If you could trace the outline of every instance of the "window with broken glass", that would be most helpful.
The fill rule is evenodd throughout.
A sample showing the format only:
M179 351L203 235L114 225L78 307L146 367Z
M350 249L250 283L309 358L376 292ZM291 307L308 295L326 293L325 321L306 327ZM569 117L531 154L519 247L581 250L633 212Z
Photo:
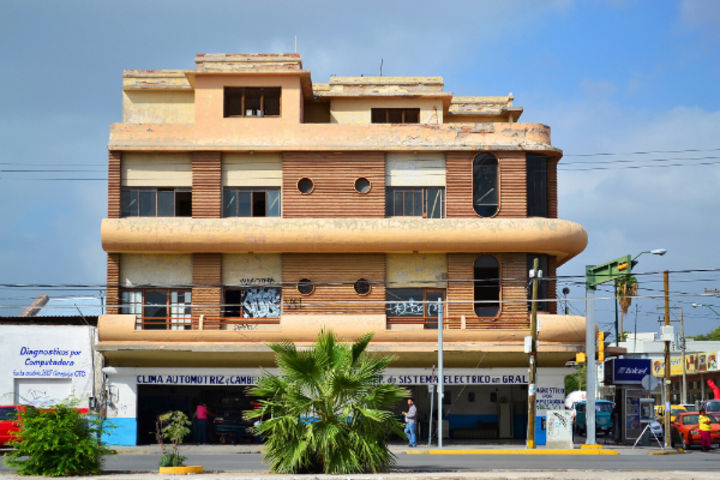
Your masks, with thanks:
M475 312L478 317L495 317L499 313L500 301L500 270L498 261L492 255L484 255L477 258L474 264L474 308Z
M190 329L192 325L191 304L191 289L126 289L121 292L120 314L136 314L136 329L141 330L159 329L166 330L177 330Z
M528 217L548 217L547 172L547 164L549 157L542 154L528 153L526 157L527 183L527 213Z
M444 188L438 187L388 187L386 191L386 214L388 217L397 216L417 216L427 218L442 218L445 216L444 201Z
M138 216L157 217L187 217L192 216L192 192L190 187L165 188L161 187L124 187L121 192L122 217Z
M248 287L246 288L226 289L225 294L224 317L257 318L280 318L281 314L281 289L276 287Z
M280 109L281 87L264 87L260 88L256 87L224 87L224 117L255 117L280 116Z
M281 214L281 209L280 188L237 187L225 187L223 193L223 213L224 217L279 217Z
M486 217L490 217L496 214L498 210L498 162L496 158L489 154L480 154L473 160L473 206L475 211L479 216Z
M388 319L391 323L406 324L422 324L427 329L437 329L438 323L438 300L444 301L445 295L445 289L427 288L388 288L386 291L386 314Z

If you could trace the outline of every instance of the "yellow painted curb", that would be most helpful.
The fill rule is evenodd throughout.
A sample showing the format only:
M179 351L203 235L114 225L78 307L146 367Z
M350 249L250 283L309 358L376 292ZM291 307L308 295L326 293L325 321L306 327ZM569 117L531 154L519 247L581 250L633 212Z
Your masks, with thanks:
M667 455L680 454L684 453L684 449L669 449L671 450L667 450L653 451L649 452L648 455Z
M203 473L203 466L197 465L195 466L187 466L165 467L159 467L159 474L188 474Z
M579 447L582 449L590 450L597 449L602 449L603 447L602 445L596 444L583 444Z
M414 450L404 450L403 453L414 455L420 454L439 455L619 455L619 451L611 450L587 449L576 449L572 450L568 449L497 449L475 450L461 450L457 449L447 450Z

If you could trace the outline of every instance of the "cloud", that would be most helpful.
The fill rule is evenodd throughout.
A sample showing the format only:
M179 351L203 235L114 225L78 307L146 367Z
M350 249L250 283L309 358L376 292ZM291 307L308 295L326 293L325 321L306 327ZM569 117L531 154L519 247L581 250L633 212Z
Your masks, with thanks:
M680 20L687 25L692 26L707 27L716 28L720 27L720 3L715 0L682 0L680 4Z

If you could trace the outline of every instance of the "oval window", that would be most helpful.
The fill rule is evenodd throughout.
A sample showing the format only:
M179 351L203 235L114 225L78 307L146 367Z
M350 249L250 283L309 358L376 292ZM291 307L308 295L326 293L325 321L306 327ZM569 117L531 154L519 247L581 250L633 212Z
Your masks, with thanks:
M301 279L297 285L297 289L300 294L307 295L311 294L315 290L315 286L311 280L307 279Z
M370 282L365 279L360 279L355 282L354 287L355 291L360 295L366 295L370 293L371 287Z
M476 213L483 217L489 217L495 215L498 210L498 162L496 158L489 154L480 154L473 160L473 206Z
M314 183L313 182L310 178L304 177L299 180L297 186L299 191L304 194L309 194L313 191L314 187Z
M500 287L500 273L498 261L492 255L485 255L477 258L474 264L474 308L475 312L478 317L494 317L499 313Z
M371 186L370 182L367 178L361 177L355 181L355 189L358 193L365 194L369 193L371 188Z

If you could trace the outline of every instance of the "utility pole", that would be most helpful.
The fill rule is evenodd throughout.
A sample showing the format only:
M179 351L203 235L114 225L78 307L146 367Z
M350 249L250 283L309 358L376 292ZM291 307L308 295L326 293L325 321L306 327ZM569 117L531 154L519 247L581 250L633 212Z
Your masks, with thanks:
M687 403L687 389L686 366L685 362L686 354L686 341L684 329L684 321L683 308L678 306L670 307L670 311L675 310L679 311L680 333L680 343L682 367L682 378L681 401L682 405ZM665 307L656 307L659 309Z
M531 325L530 326L531 334L530 339L529 366L528 403L528 419L527 442L527 448L535 449L535 423L536 413L535 408L536 404L535 399L536 397L535 392L537 361L537 307L538 285L538 278L541 274L538 270L539 266L539 259L535 258L533 262L533 269L531 273L532 283Z
M670 414L671 410L670 391L670 386L671 382L670 377L671 364L670 357L670 339L665 338L665 366L664 371L665 375L664 390L665 395L664 420L664 438L665 448L670 449ZM663 271L664 289L665 323L665 327L670 326L669 290L669 271Z
M443 332L444 328L443 309L442 299L438 299L438 388L438 396L437 400L438 404L437 408L438 422L437 428L438 442L438 448L443 448L443 417L442 412L444 392L444 381L443 358Z

